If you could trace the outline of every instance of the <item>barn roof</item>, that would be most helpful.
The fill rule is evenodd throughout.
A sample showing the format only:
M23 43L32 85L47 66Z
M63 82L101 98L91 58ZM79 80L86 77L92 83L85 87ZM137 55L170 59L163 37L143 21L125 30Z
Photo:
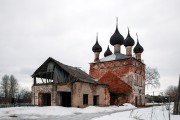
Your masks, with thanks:
M47 70L48 63L51 62L55 63L55 65L59 67L69 74L70 75L74 77L75 78L77 78L72 81L75 82L85 82L95 84L100 84L100 83L96 81L92 78L86 73L80 69L76 67L71 67L73 66L66 65L50 57L33 73L32 77L39 77L46 78L47 76L46 72ZM42 74L45 73L44 75Z

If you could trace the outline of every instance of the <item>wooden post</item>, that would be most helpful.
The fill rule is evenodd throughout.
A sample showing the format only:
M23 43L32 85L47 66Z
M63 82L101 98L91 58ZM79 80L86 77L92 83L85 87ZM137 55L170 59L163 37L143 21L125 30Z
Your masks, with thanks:
M176 94L176 99L174 103L174 105L173 114L178 115L180 115L180 74L179 77L179 83L178 88Z
M36 77L34 77L34 85L36 85Z
M154 90L153 92L153 103L151 115L151 120L152 120L153 111L154 103Z
M170 120L170 95L169 97L169 120Z

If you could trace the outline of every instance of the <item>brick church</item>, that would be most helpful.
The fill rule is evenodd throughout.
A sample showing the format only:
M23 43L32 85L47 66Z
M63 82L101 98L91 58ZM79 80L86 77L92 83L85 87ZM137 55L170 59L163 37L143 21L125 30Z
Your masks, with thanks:
M70 66L62 63L50 57L41 65L37 69L32 75L33 80L32 91L32 104L40 106L51 106L78 107L85 107L91 105L105 106L114 105L121 105L124 103L131 103L137 106L141 106L145 104L145 65L141 59L141 55L144 50L140 43L137 37L137 42L134 48L133 47L135 43L133 39L130 35L130 31L128 29L128 34L125 39L120 33L118 29L118 24L116 24L116 29L114 33L110 39L110 43L114 48L114 53L112 53L108 46L103 58L99 59L99 56L102 51L102 48L98 42L98 36L97 36L95 45L91 48L95 55L94 60L90 65L89 75L80 69L76 67ZM121 48L125 46L126 50L126 54L121 53ZM132 56L132 48L135 54L135 57Z
M103 58L99 59L99 55L102 51L102 48L98 42L98 36L97 36L95 45L91 48L94 53L94 62L90 63L90 69L89 73L92 78L101 83L107 84L110 94L110 104L114 105L120 105L126 102L131 103L137 106L141 106L145 104L145 65L142 61L141 56L144 50L142 46L140 44L137 35L137 43L134 48L133 47L135 43L132 37L131 37L129 29L128 28L128 33L126 38L124 40L124 38L120 33L118 29L118 24L117 22L116 27L114 34L111 36L110 40L110 44L115 47L114 48L114 53L112 53L108 46ZM121 51L121 47L125 47L126 51L125 55ZM132 48L134 52L135 53L135 57L132 56Z

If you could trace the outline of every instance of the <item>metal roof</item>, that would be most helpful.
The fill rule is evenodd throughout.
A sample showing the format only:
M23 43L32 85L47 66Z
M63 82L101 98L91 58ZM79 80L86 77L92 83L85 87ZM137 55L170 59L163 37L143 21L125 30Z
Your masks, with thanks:
M114 54L113 54L98 60L97 62L91 62L93 63L104 62L116 60L120 60L129 58L133 58L125 55L125 54L120 53L116 53Z

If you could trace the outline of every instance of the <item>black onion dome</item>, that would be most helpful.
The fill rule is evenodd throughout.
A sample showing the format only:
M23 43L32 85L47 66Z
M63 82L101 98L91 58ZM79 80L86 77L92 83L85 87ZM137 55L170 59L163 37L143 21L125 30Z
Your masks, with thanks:
M110 40L110 44L113 45L118 44L122 45L124 42L124 38L119 32L118 28L116 26L116 29L114 33L111 37Z
M125 47L129 46L133 46L135 42L134 41L132 37L130 36L129 29L128 30L128 34L125 40L124 41L124 45Z
M143 47L139 44L138 35L137 37L137 43L135 47L134 48L134 53L142 53L144 51Z
M116 29L114 33L111 37L110 40L110 44L113 45L118 44L122 45L124 42L124 37L119 33L118 26L118 18L116 18Z
M110 49L109 48L109 44L107 48L107 49L104 54L104 57L106 57L110 55L112 55L112 53Z
M98 34L96 38L96 43L95 44L92 48L92 51L95 52L101 52L102 51L102 47L99 45L98 40Z

